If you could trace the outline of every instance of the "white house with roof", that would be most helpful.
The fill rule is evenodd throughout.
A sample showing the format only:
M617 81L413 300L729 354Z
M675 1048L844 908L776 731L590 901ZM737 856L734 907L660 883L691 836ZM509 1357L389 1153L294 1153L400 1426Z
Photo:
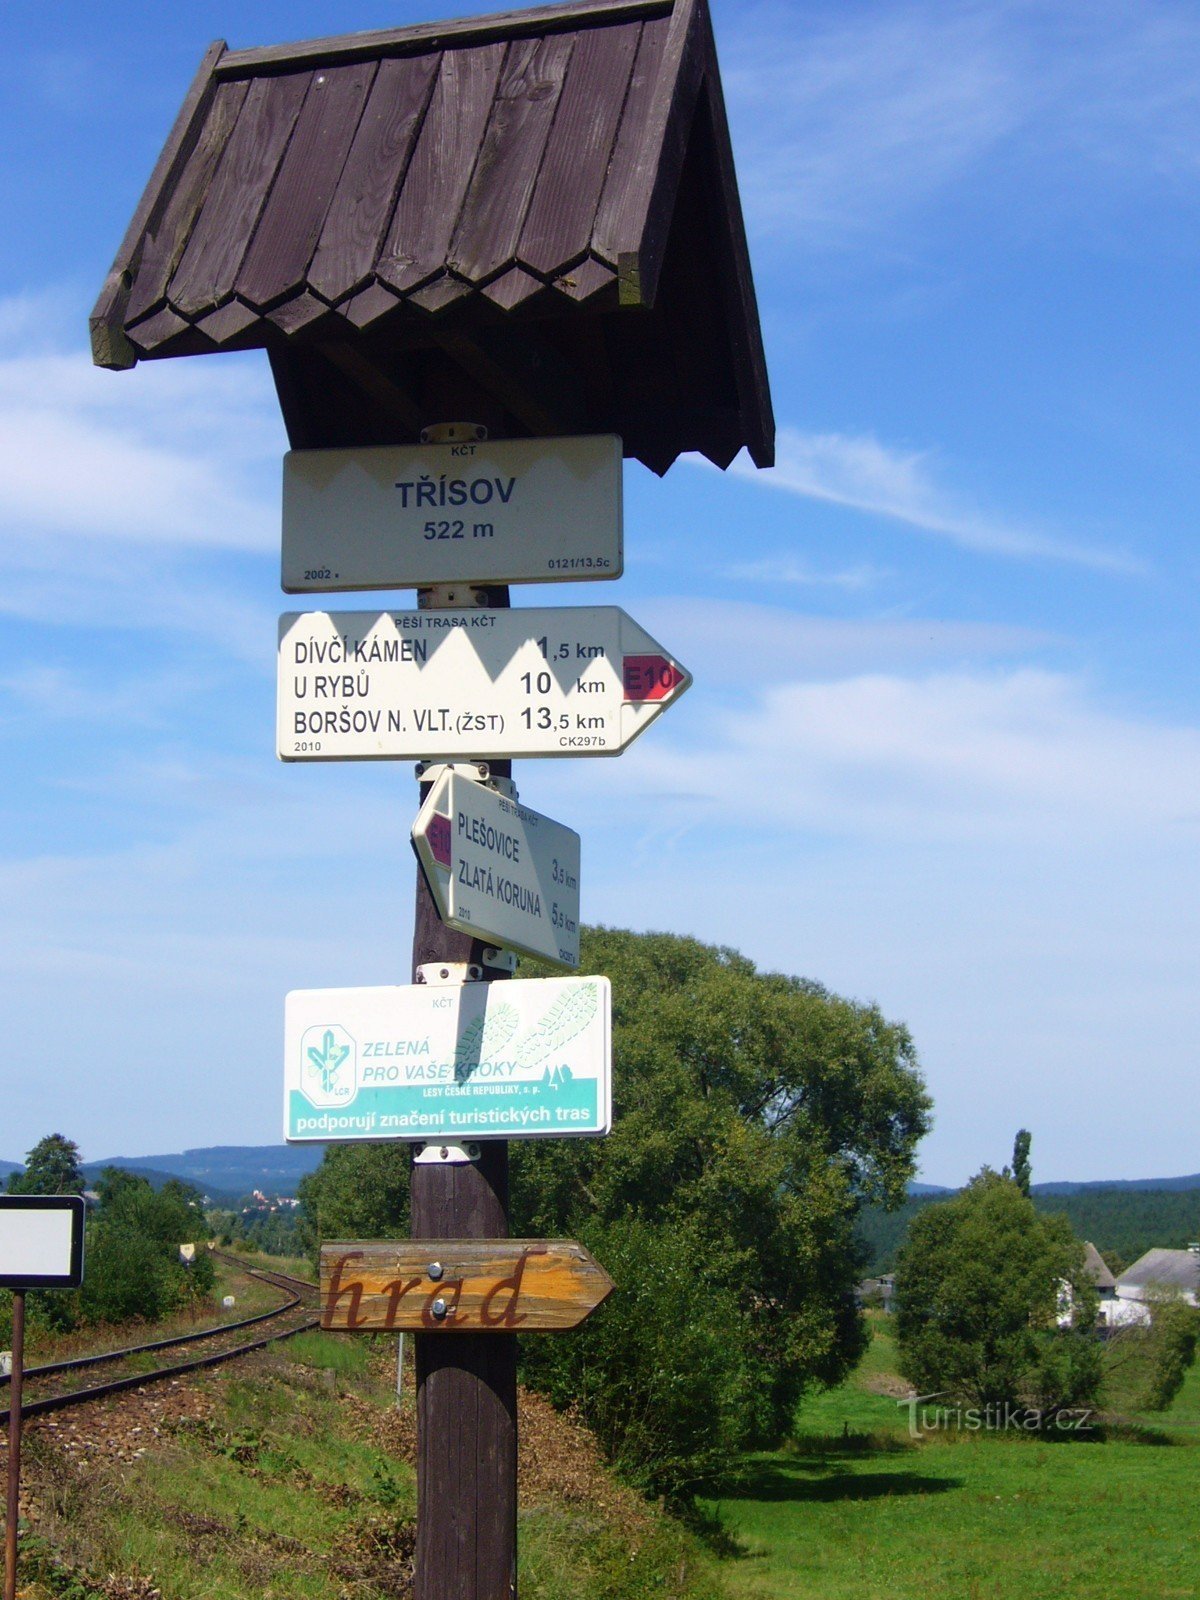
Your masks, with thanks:
M1149 1323L1153 1302L1163 1295L1176 1295L1192 1306L1200 1305L1200 1243L1192 1243L1185 1249L1156 1248L1149 1250L1116 1279L1115 1298L1101 1304L1101 1317L1111 1327Z
M1084 1244L1083 1275L1092 1282L1100 1299L1099 1318L1101 1322L1106 1321L1105 1311L1108 1304L1114 1299L1116 1279L1093 1243L1087 1240ZM1060 1327L1070 1326L1075 1316L1075 1297L1071 1284L1063 1279L1059 1284L1057 1322Z

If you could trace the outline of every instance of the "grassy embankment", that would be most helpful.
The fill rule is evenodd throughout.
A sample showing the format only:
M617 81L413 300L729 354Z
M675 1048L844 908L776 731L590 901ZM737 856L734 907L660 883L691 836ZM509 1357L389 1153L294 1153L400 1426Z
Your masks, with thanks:
M1139 1429L1114 1430L1104 1437L1050 1441L1042 1437L978 1432L936 1432L910 1440L907 1411L885 1392L895 1368L891 1335L877 1321L871 1350L861 1370L843 1387L805 1403L792 1449L753 1458L746 1488L719 1503L720 1517L747 1552L727 1565L723 1577L736 1600L1016 1600L1068 1597L1072 1600L1193 1600L1200 1592L1200 1516L1195 1499L1200 1456L1200 1372L1194 1369L1170 1411Z
M26 1482L35 1527L23 1566L23 1600L250 1600L362 1600L407 1592L414 1536L415 1488L411 1463L414 1423L411 1391L398 1406L394 1390L394 1345L314 1332L202 1378L160 1401L161 1390L145 1390L140 1417L116 1408L92 1424L92 1436L111 1445L123 1429L124 1449L83 1447L46 1427L31 1429ZM722 1593L710 1559L685 1532L615 1485L599 1467L589 1441L534 1400L523 1411L520 1591L524 1600L716 1600Z

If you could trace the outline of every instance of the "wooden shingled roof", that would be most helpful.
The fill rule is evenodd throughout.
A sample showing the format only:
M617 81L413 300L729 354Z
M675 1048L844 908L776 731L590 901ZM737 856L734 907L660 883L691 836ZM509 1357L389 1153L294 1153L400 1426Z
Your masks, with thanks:
M587 0L573 4L265 49L209 48L123 242L92 316L93 357L102 367L129 368L139 359L266 347L294 447L407 442L428 422L462 418L464 404L498 436L610 431L623 435L626 452L662 473L681 451L699 450L724 467L744 444L759 466L773 462L774 430L762 345L711 28L704 0Z

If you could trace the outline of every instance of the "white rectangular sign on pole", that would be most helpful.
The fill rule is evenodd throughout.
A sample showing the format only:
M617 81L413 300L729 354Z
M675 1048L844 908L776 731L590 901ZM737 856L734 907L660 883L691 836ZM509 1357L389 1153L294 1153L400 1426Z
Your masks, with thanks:
M460 582L574 581L621 576L622 567L622 446L616 435L410 446L292 451L284 457L282 586L287 593L392 588Z
M283 760L504 758L617 754L689 686L691 675L621 609L613 607L291 613L281 617L278 661L277 750Z
M381 1140L438 1141L607 1134L611 1126L611 985L606 977L590 977L295 991L286 996L284 1137L291 1142Z
M81 1196L30 1196L4 1195L0 1197L0 1287L22 1291L39 1288L73 1288L82 1283L85 1203Z
M452 768L446 768L434 784L413 826L413 844L439 913L446 925L570 970L579 965L579 897L580 835Z

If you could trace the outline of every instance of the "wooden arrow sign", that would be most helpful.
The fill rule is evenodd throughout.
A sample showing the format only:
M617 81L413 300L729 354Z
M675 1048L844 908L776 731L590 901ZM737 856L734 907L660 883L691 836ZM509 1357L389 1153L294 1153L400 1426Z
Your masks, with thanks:
M554 1331L574 1328L611 1294L613 1282L586 1249L572 1240L493 1239L326 1242L319 1257L323 1328L355 1331L472 1332Z

